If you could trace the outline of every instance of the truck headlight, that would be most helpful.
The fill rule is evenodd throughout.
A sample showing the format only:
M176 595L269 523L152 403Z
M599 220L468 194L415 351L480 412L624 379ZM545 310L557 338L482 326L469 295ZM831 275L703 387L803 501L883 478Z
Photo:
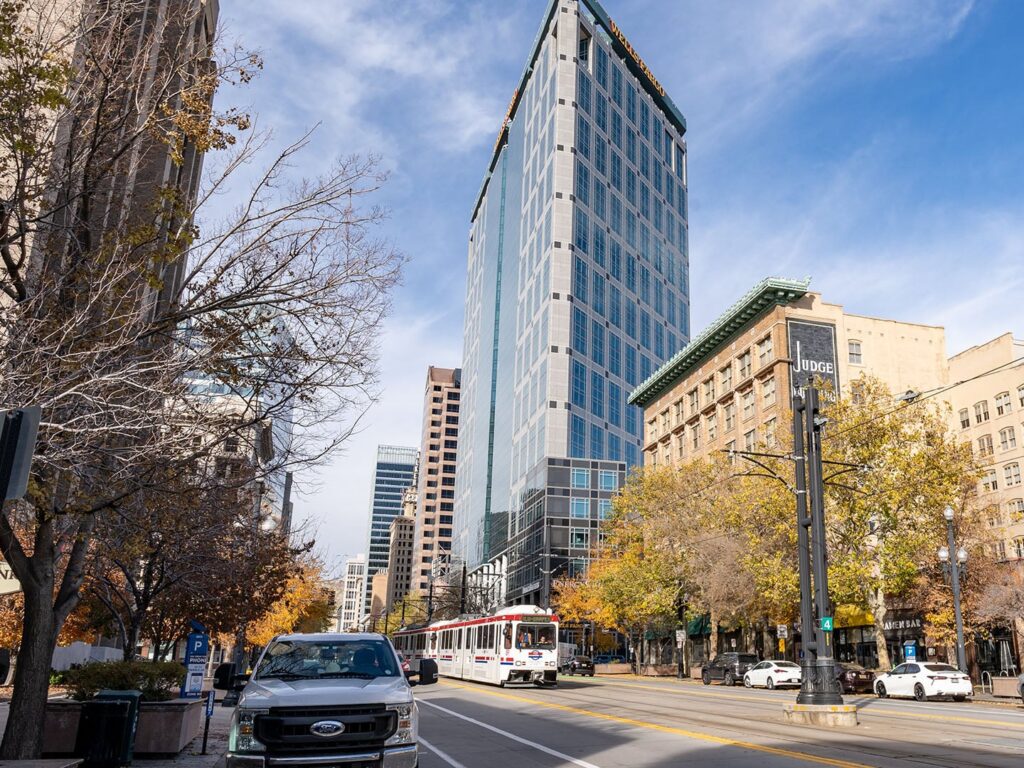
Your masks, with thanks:
M416 739L416 710L415 703L410 701L406 703L390 705L386 706L388 711L395 712L397 720L397 728L393 735L387 739L386 746L415 743Z
M232 716L229 733L228 751L232 753L259 752L264 752L267 748L254 737L255 718L260 715L270 714L268 709L253 709L236 707L235 711Z

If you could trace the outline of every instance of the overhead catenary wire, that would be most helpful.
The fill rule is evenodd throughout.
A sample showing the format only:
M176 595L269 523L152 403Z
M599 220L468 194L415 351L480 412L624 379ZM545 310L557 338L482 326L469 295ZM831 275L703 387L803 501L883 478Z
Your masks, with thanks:
M837 432L824 434L822 440L832 439L855 430L907 408L915 406L964 384L972 382L1024 362L1024 355L991 369L965 379L920 393L912 399L882 413L849 426Z

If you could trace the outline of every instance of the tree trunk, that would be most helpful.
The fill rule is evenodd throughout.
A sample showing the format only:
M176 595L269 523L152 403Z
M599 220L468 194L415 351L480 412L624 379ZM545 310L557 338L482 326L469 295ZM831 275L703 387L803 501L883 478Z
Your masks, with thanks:
M874 620L873 625L875 636L879 670L888 671L892 666L888 652L884 630L884 621L887 614L887 607L883 596L870 595L868 602Z
M710 645L708 658L708 662L718 654L719 630L716 611L712 609L710 613Z
M3 760L23 760L38 759L42 750L43 730L40 726L44 721L50 674L56 634L52 603L53 594L52 571L38 575L38 570L48 570L36 568L37 582L23 581L24 595L24 621L15 674L13 692L0 754Z

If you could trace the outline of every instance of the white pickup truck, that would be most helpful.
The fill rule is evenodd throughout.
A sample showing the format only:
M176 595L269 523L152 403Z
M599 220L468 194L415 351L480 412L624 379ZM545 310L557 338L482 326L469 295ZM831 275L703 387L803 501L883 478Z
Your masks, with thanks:
M437 682L436 663L422 660L419 673L404 673L394 648L383 634L358 634L295 634L276 637L262 652L251 676L233 676L233 669L218 670L215 688L228 689L244 685L231 722L225 768L417 768L418 713L411 686Z

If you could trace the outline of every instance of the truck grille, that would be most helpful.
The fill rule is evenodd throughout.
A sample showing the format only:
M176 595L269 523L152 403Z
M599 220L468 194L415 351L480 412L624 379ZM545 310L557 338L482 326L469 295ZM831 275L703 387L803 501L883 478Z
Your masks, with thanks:
M269 715L260 715L255 719L255 737L266 746L268 755L294 755L343 754L347 752L381 747L397 728L397 716L383 705L375 706L292 708L280 707L271 709ZM330 737L316 736L309 730L313 724L323 720L333 720L344 724L345 729L343 733Z

